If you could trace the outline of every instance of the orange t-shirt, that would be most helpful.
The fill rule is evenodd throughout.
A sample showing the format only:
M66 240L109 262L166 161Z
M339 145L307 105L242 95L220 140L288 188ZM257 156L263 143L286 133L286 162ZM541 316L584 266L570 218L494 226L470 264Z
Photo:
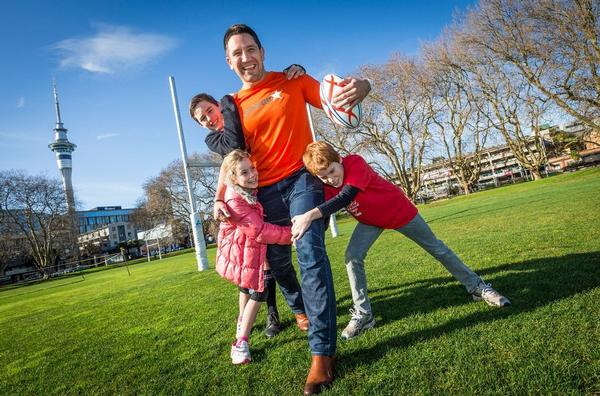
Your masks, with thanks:
M252 155L252 160L259 172L259 186L267 186L283 180L303 166L302 157L307 145L313 141L306 108L306 102L316 107L321 108L319 92L319 82L307 75L288 81L284 73L276 72L268 72L262 81L250 88L240 90L234 97L239 111L246 143L250 148Z

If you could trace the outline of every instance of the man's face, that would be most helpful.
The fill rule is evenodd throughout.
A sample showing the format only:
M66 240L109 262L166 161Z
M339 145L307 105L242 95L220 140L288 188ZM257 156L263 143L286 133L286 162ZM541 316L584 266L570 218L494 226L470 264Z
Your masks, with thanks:
M227 45L226 60L229 65L235 72L242 81L246 88L261 80L265 76L264 63L264 49L259 47L251 35L245 33L241 33L230 37Z
M196 107L194 114L195 119L204 127L211 130L216 131L224 129L224 123L222 114L219 106L214 104L207 101L200 101Z
M343 182L344 176L344 169L341 163L336 162L332 162L327 168L321 171L317 172L317 177L324 183L332 186L336 188L341 187Z

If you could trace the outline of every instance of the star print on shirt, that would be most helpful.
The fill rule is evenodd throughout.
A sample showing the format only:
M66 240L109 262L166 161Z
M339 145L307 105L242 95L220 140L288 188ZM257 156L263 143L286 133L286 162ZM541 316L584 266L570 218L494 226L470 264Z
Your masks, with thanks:
M282 91L278 90L275 91L275 92L270 95L266 96L265 98L251 106L246 109L244 113L246 114L250 114L262 107L272 102L276 99L282 100Z
M281 99L281 94L282 92L278 90L276 90L271 96L271 97L273 100L276 99Z

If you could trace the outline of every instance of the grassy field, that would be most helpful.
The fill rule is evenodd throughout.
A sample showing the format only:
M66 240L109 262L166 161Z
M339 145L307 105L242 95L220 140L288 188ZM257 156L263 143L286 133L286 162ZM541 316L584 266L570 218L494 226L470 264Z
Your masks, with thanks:
M600 169L592 169L461 197L420 207L420 211L440 238L453 248L472 268L512 300L512 307L497 309L472 301L461 286L435 261L397 232L386 231L369 253L367 267L371 296L378 326L357 339L346 342L339 340L336 382L325 394L338 395L361 394L514 394L600 394ZM0 291L0 395L178 394L283 395L301 393L310 357L305 335L297 330L280 294L278 300L285 330L271 341L262 336L265 314L261 312L250 343L254 361L246 367L233 367L229 359L229 347L234 331L238 297L235 287L219 278L214 271L197 272L192 253L130 267L131 277L123 267L89 274L84 279L73 277ZM338 307L338 333L347 324L351 299L342 256L355 222L347 219L339 222L341 237L326 241L335 278ZM214 250L209 250L209 259L214 263Z

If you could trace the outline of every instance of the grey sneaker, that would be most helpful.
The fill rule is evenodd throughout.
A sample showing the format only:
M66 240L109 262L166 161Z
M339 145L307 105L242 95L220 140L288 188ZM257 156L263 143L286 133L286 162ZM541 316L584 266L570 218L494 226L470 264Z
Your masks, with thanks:
M230 356L234 365L246 364L250 363L251 359L248 342L244 341L239 342L235 342L232 344Z
M341 337L346 340L348 340L357 336L363 331L374 327L375 323L375 319L371 313L367 314L363 314L360 312L350 308L351 318L349 323L346 327L342 332Z
M487 284L483 283L472 294L474 301L485 301L488 305L492 306L501 307L511 305L509 299L505 297L492 288L490 283Z
M273 312L267 314L266 327L264 333L266 337L271 338L275 336L280 333L281 330L280 325L279 319L277 313Z

